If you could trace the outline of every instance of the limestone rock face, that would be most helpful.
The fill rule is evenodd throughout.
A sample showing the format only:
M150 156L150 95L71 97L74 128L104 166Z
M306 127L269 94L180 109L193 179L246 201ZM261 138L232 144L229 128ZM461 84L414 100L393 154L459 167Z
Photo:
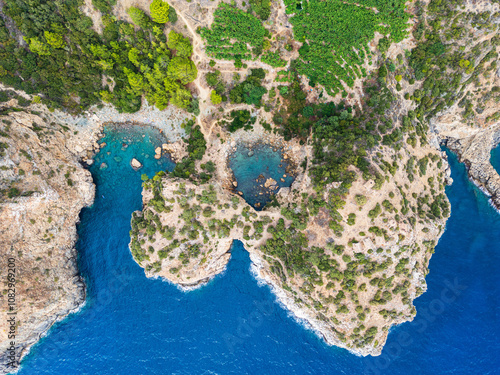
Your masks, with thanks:
M186 143L182 140L180 140L175 142L162 144L162 148L165 152L169 153L172 160L177 163L181 161L184 157L188 155L187 151L186 150Z
M486 193L490 196L492 204L498 209L500 209L500 175L490 163L491 151L494 148L500 143L500 121L485 127L478 127L472 128L467 124L463 122L456 116L449 114L436 119L431 122L433 129L441 141L451 150L458 155L460 162L464 163L468 171L469 178L481 188ZM447 179L452 179L448 175Z
M9 137L0 137L0 141L7 145L0 160L0 190L7 191L0 199L0 279L6 281L8 272L7 259L15 266L15 304L17 327L15 334L14 360L18 362L35 342L56 322L81 306L85 297L85 286L78 272L74 245L77 237L76 227L82 207L92 204L94 195L94 187L90 173L81 166L73 152L81 152L82 147L67 149L67 135L61 132L57 124L49 125L40 117L24 112L13 112L1 118L11 122L9 126L0 122L0 128ZM12 368L7 368L10 342L8 335L7 313L9 306L8 295L1 293L0 298L0 374L11 372Z

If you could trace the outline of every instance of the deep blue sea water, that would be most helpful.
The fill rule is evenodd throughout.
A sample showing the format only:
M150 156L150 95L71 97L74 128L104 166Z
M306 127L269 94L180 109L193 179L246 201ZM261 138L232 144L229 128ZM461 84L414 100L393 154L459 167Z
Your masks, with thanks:
M124 135L115 132L104 139L108 144L98 156L96 162L91 168L97 187L96 201L93 206L82 211L78 245L79 265L88 285L87 303L83 309L52 328L49 334L36 345L22 364L21 375L122 374L415 374L497 374L500 370L499 316L500 294L500 216L489 205L486 197L467 180L465 168L450 154L454 184L446 189L452 205L452 215L430 263L430 273L427 277L428 291L415 301L418 313L415 321L392 329L382 357L357 357L342 349L327 346L311 332L296 322L278 305L267 286L259 286L249 271L250 260L241 243L235 243L227 271L200 289L185 294L169 283L145 278L143 271L133 260L127 246L129 241L129 220L132 211L141 208L141 172L150 175L163 168L172 169L173 164L165 159L159 163L153 159L155 145L160 142L151 134L141 142L122 150L121 143ZM142 170L134 172L127 163L133 155L145 164ZM102 162L108 163L108 169L98 169Z
M229 165L238 184L236 190L241 192L244 199L252 206L258 210L263 208L271 199L271 195L276 193L279 190L272 190L265 188L264 184L268 178L272 178L276 181L279 188L284 187L290 187L294 179L292 175L286 171L289 164L287 160L282 160L282 150L274 151L272 146L265 144L257 144L251 148L244 144L239 144L236 151L229 157ZM249 156L249 151L254 155Z

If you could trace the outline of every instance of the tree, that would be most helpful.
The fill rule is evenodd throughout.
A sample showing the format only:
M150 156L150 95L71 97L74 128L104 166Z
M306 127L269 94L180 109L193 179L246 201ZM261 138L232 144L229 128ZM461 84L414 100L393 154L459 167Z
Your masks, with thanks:
M130 7L127 11L133 23L144 29L148 29L150 26L151 22L149 18L145 13L145 12L140 9L136 7Z
M48 31L44 31L44 35L47 42L50 45L54 48L63 48L67 45L62 35Z
M360 206L364 206L362 205L366 204L367 200L366 196L357 194L355 197L356 203Z
M156 92L154 96L155 101L155 105L159 110L163 110L168 106L170 98L168 94L164 92Z
M221 96L217 94L215 90L212 90L210 97L211 102L215 105L217 105L221 103L222 102L222 98Z
M249 1L252 11L255 12L262 20L266 20L269 18L271 11L271 1L269 0L251 0Z
M153 21L160 24L164 24L168 22L169 20L169 9L170 7L168 3L163 1L164 0L153 0L153 1L150 6L150 11L151 17Z
M41 56L49 55L51 54L50 49L50 47L45 43L41 41L36 37L32 38L29 38L28 43L29 41L29 47L32 52L37 54Z
M191 101L191 95L190 91L182 87L180 87L177 91L173 93L171 100L171 103L176 106L184 109L188 107Z
M386 77L388 73L385 64L382 64L379 69L378 71L379 77L384 78Z
M170 6L169 11L169 22L173 24L175 24L177 22L178 18L176 11L174 7Z
M140 51L136 48L131 48L128 53L128 57L129 61L133 63L134 65L138 67L140 64Z
M192 53L192 46L188 38L185 38L183 35L172 30L168 36L168 48L176 50L176 56L183 57L189 57Z
M197 69L193 61L186 58L179 57L175 56L171 61L167 69L167 75L172 78L180 81L184 85L195 80L197 76Z
M99 92L99 93L103 101L109 103L114 99L114 94L107 90L103 90Z
M136 94L140 95L145 91L147 91L147 84L144 80L143 76L139 74L135 73L129 69L125 67L123 72L127 75L128 81L131 87L134 94Z

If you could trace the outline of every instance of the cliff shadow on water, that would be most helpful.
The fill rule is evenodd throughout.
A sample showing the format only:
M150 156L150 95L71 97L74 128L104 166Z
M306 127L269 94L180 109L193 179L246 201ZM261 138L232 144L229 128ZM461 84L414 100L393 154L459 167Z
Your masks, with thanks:
M229 157L228 164L233 173L237 185L235 189L248 203L257 210L261 210L267 203L271 202L273 197L281 188L290 187L294 181L295 167L284 153L282 149L274 147L268 144L259 143L251 145L240 143Z

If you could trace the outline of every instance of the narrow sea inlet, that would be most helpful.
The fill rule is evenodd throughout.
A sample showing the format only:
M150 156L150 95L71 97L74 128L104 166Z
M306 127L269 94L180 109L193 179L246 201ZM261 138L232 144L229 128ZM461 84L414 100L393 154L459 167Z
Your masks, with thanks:
M22 364L21 375L46 374L282 374L486 374L498 356L500 328L497 315L500 291L500 217L489 205L486 197L467 180L464 166L459 164L453 155L449 155L454 184L446 189L452 205L452 213L445 232L430 262L430 272L427 277L428 291L416 300L417 315L414 321L392 329L381 357L357 357L344 350L329 346L295 320L275 302L275 298L267 286L260 286L250 273L250 260L241 242L234 242L227 271L200 289L186 293L159 279L147 279L142 268L135 263L128 248L131 212L142 207L141 173L151 176L161 170L172 170L175 164L166 157L154 159L155 149L166 140L153 128L118 126L108 128L103 147L90 168L97 187L95 204L82 211L77 248L80 255L79 266L87 285L87 302L82 310L56 325L32 350ZM256 167L262 160L249 164L256 169L247 175L255 181L254 173L268 173ZM144 166L136 172L130 165L132 157L141 162ZM235 169L239 189L245 186L245 176L238 177Z

